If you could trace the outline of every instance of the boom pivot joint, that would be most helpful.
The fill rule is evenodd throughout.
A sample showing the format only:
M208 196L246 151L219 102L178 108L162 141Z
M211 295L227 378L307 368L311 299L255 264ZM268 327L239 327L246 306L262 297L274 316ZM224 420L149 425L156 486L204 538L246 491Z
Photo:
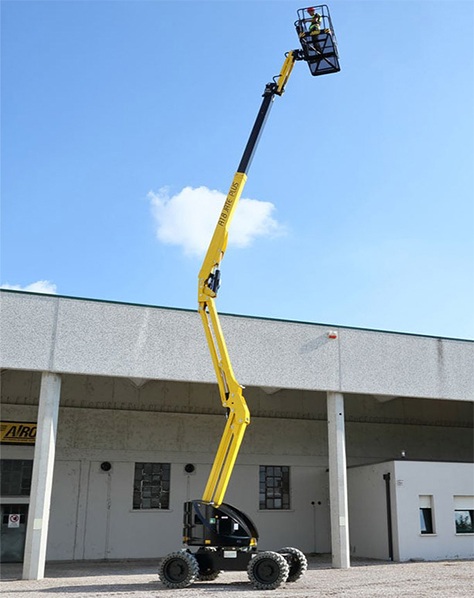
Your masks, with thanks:
M216 269L214 272L210 273L210 274L206 283L206 285L212 292L216 297L220 286L220 269Z

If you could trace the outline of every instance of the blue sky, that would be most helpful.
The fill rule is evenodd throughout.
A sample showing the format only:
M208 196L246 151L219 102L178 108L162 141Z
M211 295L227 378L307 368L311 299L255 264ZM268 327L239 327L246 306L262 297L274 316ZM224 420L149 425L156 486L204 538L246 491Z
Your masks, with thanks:
M286 51L299 47L293 25L300 2L282 1L8 1L1 1L2 52L2 237L1 284L24 289L51 290L63 295L196 309L197 276L218 203L228 190L261 101L264 86L280 69ZM332 1L329 5L339 46L342 72L313 78L306 64L297 62L283 97L276 100L252 165L231 237L233 242L224 258L218 308L222 312L463 338L474 337L473 165L474 87L473 3L469 1Z

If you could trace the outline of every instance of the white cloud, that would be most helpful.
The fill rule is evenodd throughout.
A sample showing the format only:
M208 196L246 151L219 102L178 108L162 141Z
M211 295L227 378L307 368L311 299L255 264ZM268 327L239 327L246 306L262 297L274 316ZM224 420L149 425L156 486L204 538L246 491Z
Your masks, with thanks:
M176 194L170 197L166 188L160 189L157 193L151 192L147 195L151 202L153 215L155 219L157 237L162 243L180 246L186 255L202 256L207 249L226 197L224 193L202 186L198 188L186 187ZM251 244L255 237L273 235L281 233L284 229L272 216L274 205L269 202L242 198L237 207L229 232L229 245L240 247L246 247Z
M57 285L46 280L40 280L35 282L24 287L22 287L19 285L11 285L7 283L1 285L1 288L5 289L29 291L38 293L53 294L57 293Z

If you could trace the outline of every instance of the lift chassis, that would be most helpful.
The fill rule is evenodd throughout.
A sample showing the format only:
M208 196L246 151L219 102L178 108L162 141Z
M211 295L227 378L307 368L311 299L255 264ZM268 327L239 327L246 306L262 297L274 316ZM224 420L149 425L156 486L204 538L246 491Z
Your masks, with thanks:
M212 581L223 571L247 570L249 578L255 588L264 590L277 588L284 582L296 582L307 570L306 556L296 548L288 547L275 551L257 551L259 535L252 519L237 508L223 502L245 431L250 422L250 413L243 395L243 388L235 378L215 305L220 282L220 267L227 245L229 227L247 179L247 173L275 97L282 95L296 61L306 61L312 74L316 76L339 71L337 48L327 5L298 9L298 19L295 24L302 48L287 53L279 75L266 85L259 111L236 173L227 196L199 274L198 291L198 304L217 379L222 405L226 411L227 421L209 477L201 500L188 501L184 504L183 543L187 548L169 554L161 560L159 573L162 583L169 588L184 588L196 581Z

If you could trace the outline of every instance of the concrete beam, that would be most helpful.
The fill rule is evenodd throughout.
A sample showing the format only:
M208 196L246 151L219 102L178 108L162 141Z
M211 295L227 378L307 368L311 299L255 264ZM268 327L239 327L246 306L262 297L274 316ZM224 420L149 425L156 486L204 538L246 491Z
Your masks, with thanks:
M327 391L359 394L470 401L474 395L474 378L473 374L474 342L394 333L337 327L337 339L329 336L330 330L325 324L310 324L226 315L222 314L221 322L238 380L245 386ZM160 308L35 294L12 290L0 290L0 366L5 369L130 378L140 381L155 379L215 384L215 377L199 315L196 311Z
M61 377L55 373L43 372L41 382L37 426L29 510L28 517L23 568L23 579L38 580L44 578L45 562L51 499L59 405L60 399Z
M344 414L344 398L341 393L327 392L328 429L329 459L329 479L330 501L332 556L332 564L334 568L350 568L349 530L348 513L347 480Z

